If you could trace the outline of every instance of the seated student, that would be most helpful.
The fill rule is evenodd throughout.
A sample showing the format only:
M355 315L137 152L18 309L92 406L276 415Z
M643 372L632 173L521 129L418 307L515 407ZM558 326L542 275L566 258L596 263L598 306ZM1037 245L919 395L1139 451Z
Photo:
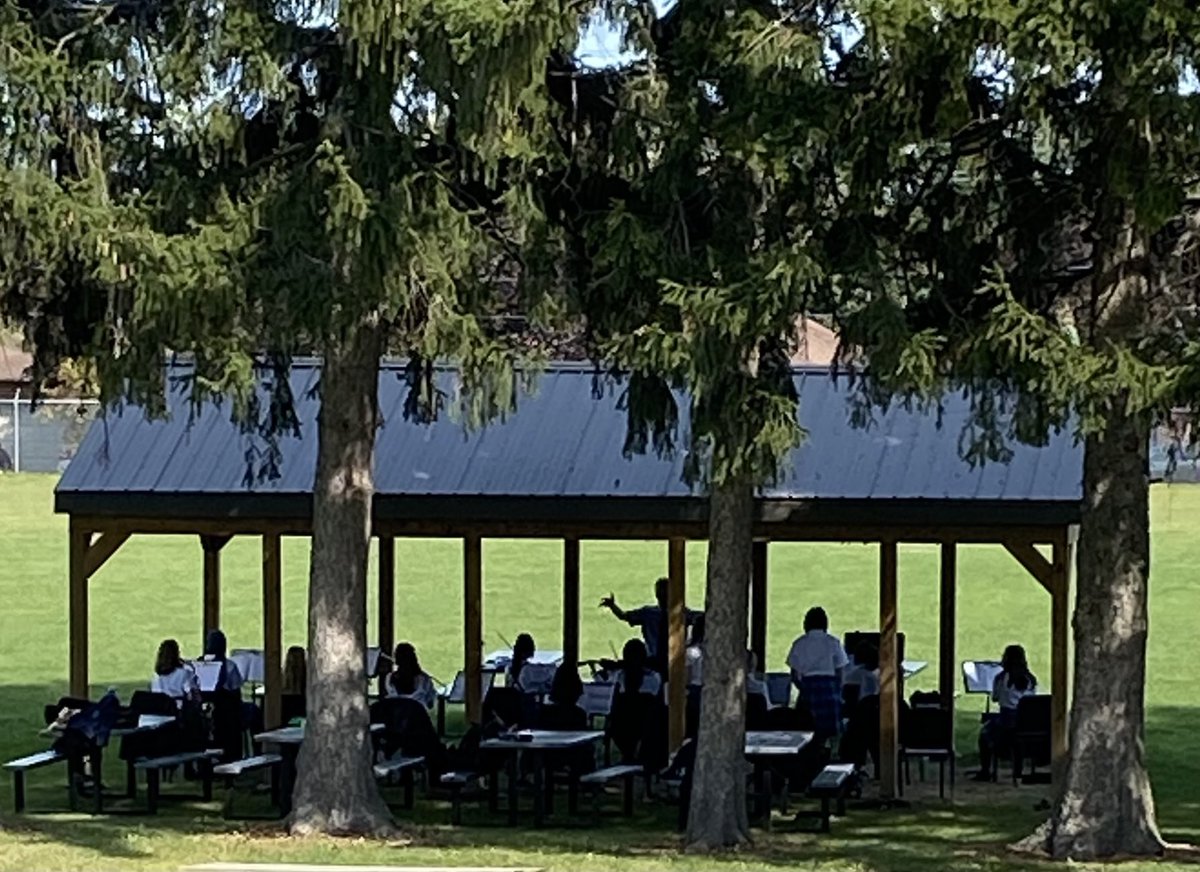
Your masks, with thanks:
M1017 706L1022 698L1036 694L1037 680L1030 670L1024 648L1019 645L1010 645L1005 649L1002 659L1002 670L994 679L991 696L992 700L998 704L999 710L997 716L986 722L981 728L979 738L980 770L972 777L979 781L991 780L992 765L996 755L1010 744L1016 724Z
M793 682L799 691L799 705L806 707L813 718L818 736L824 738L836 737L841 731L842 676L848 660L840 642L828 633L828 618L823 608L815 607L808 611L804 620L804 634L794 641L787 660Z
M880 685L878 672L879 664L878 652L874 645L863 641L855 650L851 661L843 674L843 690L854 688L856 700L880 694Z
M648 667L646 647L640 639L631 639L624 646L621 659L612 675L616 688L611 712L606 721L606 728L624 761L640 763L648 769L657 769L665 762L666 748L666 729L665 708L662 702L662 680L658 673Z
M427 709L432 709L436 702L436 689L432 680L423 670L419 662L415 648L410 642L400 642L394 650L394 668L386 681L386 696L391 697L398 697L415 699Z
M199 684L195 671L182 659L178 642L173 639L166 639L159 645L154 670L154 674L150 684L151 691L171 697L179 707L185 701L199 702L200 698Z
M638 693L657 697L661 694L663 683L660 674L650 667L646 646L640 639L630 639L624 646L622 652L622 660L617 664L618 668L613 675L613 680L617 687L617 694L628 693Z
M536 652L536 647L532 636L527 633L522 633L517 636L512 652L512 658L505 672L506 686L514 687L524 691L525 689L521 683L521 675L525 667L532 658Z
M225 634L218 629L214 629L207 636L203 659L212 662L218 662L222 664L221 677L218 681L218 689L234 692L240 692L245 681L236 663L227 658L227 642Z
M573 664L563 663L555 671L549 694L549 702L541 706L537 718L538 727L542 729L564 731L586 730L587 726L587 714L578 704L583 694L583 685L576 668Z

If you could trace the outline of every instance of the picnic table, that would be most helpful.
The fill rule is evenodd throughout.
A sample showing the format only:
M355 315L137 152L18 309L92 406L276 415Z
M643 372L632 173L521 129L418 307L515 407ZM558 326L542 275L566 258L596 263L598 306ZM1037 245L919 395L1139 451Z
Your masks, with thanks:
M92 797L94 815L103 813L104 791L102 785L103 759L103 747L95 746L85 755L72 755L67 758L69 797L70 806L73 811L77 807L78 791L76 775L82 776L85 762L90 764L93 781ZM155 731L174 723L176 718L171 716L143 714L138 717L137 723L122 727L114 727L109 734L109 739L118 738ZM109 797L133 799L137 791L135 760L127 761L126 789L124 793L110 793Z
M755 818L770 821L772 791L770 765L784 758L796 757L813 741L814 733L806 731L748 731L745 735L744 754L754 767Z
M549 754L588 747L602 740L605 734L600 731L568 731L523 730L482 741L479 750L506 754L507 759L508 779L508 819L510 825L516 825L518 818L519 802L518 791L520 776L519 760L523 752L529 755L533 767L534 789L534 824L539 827L544 825L547 808L547 794L553 789L552 776L548 776L545 757ZM573 773L569 783L571 810L575 809L578 787L577 776ZM497 779L490 778L491 806L496 807Z
M295 781L297 757L305 736L305 728L303 724L281 727L256 734L253 739L260 744L278 746L281 758L280 773L280 805L282 813L286 816L291 811L291 799ZM371 733L382 731L385 725L372 723L368 726Z

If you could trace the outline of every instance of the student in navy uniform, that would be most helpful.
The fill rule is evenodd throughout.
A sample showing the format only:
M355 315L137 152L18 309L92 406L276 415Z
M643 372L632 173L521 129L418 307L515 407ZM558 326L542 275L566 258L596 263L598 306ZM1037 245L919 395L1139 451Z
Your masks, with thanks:
M1017 707L1021 699L1035 694L1037 690L1037 680L1030 670L1024 648L1019 645L1010 645L1005 649L1002 659L1002 671L994 678L991 699L998 704L999 713L982 726L979 737L980 769L973 778L979 781L990 781L994 757L1011 742L1016 723Z
M804 706L812 716L817 734L823 738L834 738L841 732L842 677L849 660L839 640L828 633L828 618L823 608L815 607L808 611L804 620L804 634L795 640L787 658L787 662L793 682L800 694L799 705Z
M667 657L668 578L659 578L655 584L656 605L648 605L626 611L619 607L613 593L601 600L600 607L608 609L614 616L630 625L641 629L650 665L661 673L665 673ZM685 608L685 621L688 626L692 626L703 613Z

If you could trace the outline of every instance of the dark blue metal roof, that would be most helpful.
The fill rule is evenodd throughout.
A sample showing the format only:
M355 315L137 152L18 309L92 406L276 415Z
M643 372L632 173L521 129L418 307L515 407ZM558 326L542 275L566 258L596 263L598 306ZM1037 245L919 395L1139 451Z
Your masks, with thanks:
M407 387L401 366L385 365L381 370L379 392L382 420L376 455L377 500L409 501L458 499L695 500L697 496L682 480L683 457L622 456L627 416L618 406L621 387L605 383L598 397L593 371L577 366L553 366L540 375L532 392L520 392L515 412L474 431L447 413L430 425L406 420L403 411ZM852 389L845 377L835 379L823 370L798 370L794 376L800 399L799 418L808 435L803 445L794 451L778 484L763 491L763 500L774 502L975 502L1013 507L1035 504L1059 506L1065 523L1075 519L1081 497L1082 449L1070 433L1054 434L1043 448L1014 444L1010 462L972 466L960 458L960 438L970 413L968 397L947 395L938 412L894 406L874 413L867 427L852 426ZM274 480L247 479L248 455L263 449L262 439L244 434L232 421L229 407L212 404L194 412L181 392L172 393L168 420L147 420L139 409L126 407L95 422L57 487L59 511L107 514L105 496L150 497L187 496L193 508L199 500L244 499L247 495L309 497L315 471L317 398L312 394L319 372L314 364L299 364L290 373L302 433L280 438L282 457ZM458 384L455 372L439 373L440 387L452 397ZM681 434L688 426L686 403L680 403Z

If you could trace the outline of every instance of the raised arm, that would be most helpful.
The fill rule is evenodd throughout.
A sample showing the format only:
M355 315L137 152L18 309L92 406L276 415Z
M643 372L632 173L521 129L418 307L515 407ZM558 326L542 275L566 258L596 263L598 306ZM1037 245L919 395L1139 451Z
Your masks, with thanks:
M628 623L630 622L627 612L620 608L615 599L615 594L611 593L600 601L600 608L606 608L615 616L619 619Z

